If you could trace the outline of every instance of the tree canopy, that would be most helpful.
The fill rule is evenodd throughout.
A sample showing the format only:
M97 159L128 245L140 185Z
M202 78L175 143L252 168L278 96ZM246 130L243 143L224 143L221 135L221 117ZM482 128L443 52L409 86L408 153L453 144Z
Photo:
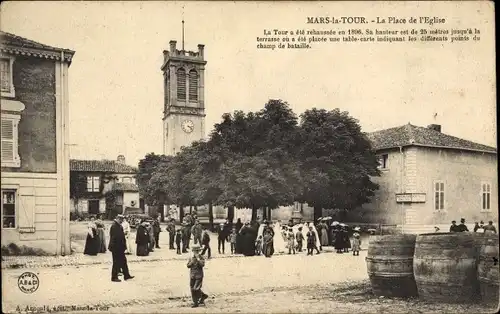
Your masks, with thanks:
M315 220L323 208L351 210L368 201L378 187L371 181L371 177L379 175L377 159L357 120L338 109L329 111L314 108L306 111L298 118L287 103L281 100L270 100L261 111L245 113L241 111L224 114L220 123L216 123L208 140L195 142L173 157L149 154L140 162L138 180L141 193L151 200L159 198L179 206L208 204L221 205L230 208L252 208L254 218L257 208L274 208L292 204L296 201L307 203L315 208Z

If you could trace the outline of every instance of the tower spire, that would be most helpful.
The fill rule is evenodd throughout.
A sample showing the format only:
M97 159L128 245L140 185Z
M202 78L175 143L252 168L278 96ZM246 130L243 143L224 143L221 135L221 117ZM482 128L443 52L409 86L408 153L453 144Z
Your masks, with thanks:
M184 20L184 5L182 8L182 51L184 51L184 24L185 23Z

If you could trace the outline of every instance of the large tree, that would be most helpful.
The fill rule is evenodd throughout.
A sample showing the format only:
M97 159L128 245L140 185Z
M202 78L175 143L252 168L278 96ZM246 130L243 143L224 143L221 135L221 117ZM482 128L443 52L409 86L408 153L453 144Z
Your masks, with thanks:
M303 181L304 192L298 196L297 200L305 202L314 207L314 218L315 222L322 214L322 209L326 208L346 210L351 210L369 201L378 187L370 178L379 175L377 158L372 149L369 141L361 131L358 121L348 114L337 109L330 111L314 108L305 112L301 115L300 136L301 145L298 154Z
M220 175L218 181L220 193L216 203L232 208L237 207L252 208L252 219L256 219L257 208L275 208L281 205L288 205L292 203L295 195L300 189L297 165L293 157L296 147L298 119L287 103L280 100L270 100L261 111L254 113L250 112L246 114L240 111L236 111L232 114L225 114L221 123L217 124L211 136L210 141L224 155L221 159Z

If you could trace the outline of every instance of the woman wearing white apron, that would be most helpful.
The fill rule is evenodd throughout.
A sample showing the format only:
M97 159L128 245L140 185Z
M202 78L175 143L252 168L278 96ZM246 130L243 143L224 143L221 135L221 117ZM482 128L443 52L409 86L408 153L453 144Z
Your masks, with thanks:
M125 254L132 254L132 248L130 240L130 232L131 230L130 225L127 220L128 219L124 219L122 223L122 227L125 235L126 246L126 250Z
M275 233L274 240L274 246L275 252L282 253L284 253L286 249L286 244L282 236L281 228L281 224L278 222L277 221L274 225L274 229L273 227Z

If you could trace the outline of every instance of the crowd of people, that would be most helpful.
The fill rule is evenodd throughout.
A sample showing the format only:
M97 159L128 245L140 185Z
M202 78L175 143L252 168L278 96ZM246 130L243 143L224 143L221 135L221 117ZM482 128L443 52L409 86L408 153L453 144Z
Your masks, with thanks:
M497 233L496 228L493 224L493 221L489 221L487 226L485 225L483 221L477 222L476 220L473 232L484 233L490 233L495 234ZM461 224L457 225L455 220L452 221L449 230L449 232L469 232L468 228L465 224L465 219L461 217L460 223ZM438 227L436 227L436 231L440 231Z

